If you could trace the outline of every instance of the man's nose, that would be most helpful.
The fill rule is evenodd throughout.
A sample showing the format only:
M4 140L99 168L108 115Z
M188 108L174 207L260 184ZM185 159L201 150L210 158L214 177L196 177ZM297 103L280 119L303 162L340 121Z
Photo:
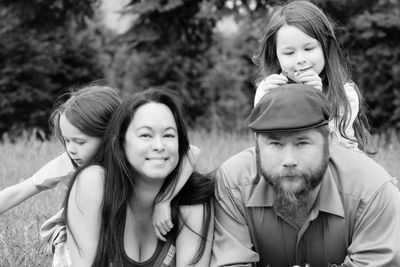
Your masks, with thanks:
M284 148L282 152L283 153L282 160L282 165L287 168L291 168L296 167L298 163L297 156L295 149L291 146L288 146Z

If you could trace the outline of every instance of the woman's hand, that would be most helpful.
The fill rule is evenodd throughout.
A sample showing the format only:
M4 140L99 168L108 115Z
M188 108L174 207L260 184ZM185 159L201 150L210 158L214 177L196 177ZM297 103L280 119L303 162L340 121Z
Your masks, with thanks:
M163 201L156 203L153 213L153 223L154 231L158 239L165 242L166 240L165 236L173 227L174 226L171 220L171 214L170 201Z
M256 90L254 104L254 106L258 103L261 98L272 89L285 84L289 81L288 80L284 75L278 74L272 74L267 77L263 80L261 81Z

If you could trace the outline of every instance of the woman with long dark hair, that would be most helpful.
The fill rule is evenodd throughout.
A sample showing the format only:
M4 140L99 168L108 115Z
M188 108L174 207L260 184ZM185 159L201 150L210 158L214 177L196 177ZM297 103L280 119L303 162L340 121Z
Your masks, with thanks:
M189 148L189 142L185 126L183 122L179 98L171 91L159 89L150 89L131 96L124 101L114 114L108 126L103 143L93 160L81 168L76 174L65 201L65 220L67 224L67 245L73 266L209 266L213 227L212 209L211 200L214 188L213 179L194 172L178 195L171 202L172 216L174 227L167 237L166 243L158 240L152 225L152 212L155 204L175 187L182 164L182 160Z

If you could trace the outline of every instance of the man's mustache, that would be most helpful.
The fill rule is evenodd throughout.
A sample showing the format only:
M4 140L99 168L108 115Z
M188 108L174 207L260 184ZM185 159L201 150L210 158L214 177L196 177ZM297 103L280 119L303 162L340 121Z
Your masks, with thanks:
M290 170L292 171L284 171L277 174L273 176L274 178L287 177L304 177L307 175L300 171Z

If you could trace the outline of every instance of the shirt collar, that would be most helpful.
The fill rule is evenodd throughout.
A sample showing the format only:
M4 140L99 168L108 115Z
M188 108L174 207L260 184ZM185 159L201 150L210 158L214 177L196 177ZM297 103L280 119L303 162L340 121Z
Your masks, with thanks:
M265 179L261 176L258 183L256 185L249 199L246 204L246 207L272 207L273 203L273 191L271 186L267 183Z
M334 214L341 217L344 217L344 210L341 198L335 181L333 175L332 170L329 166L323 178L319 195L318 200L319 198L319 210L328 213Z
M328 166L327 170L322 180L319 195L317 199L319 202L316 206L319 210L325 212L337 215L337 216L344 217L344 210L338 189L334 180L331 168ZM245 205L247 207L273 207L273 192L272 188L266 181L262 176L259 181L255 187L249 199Z

